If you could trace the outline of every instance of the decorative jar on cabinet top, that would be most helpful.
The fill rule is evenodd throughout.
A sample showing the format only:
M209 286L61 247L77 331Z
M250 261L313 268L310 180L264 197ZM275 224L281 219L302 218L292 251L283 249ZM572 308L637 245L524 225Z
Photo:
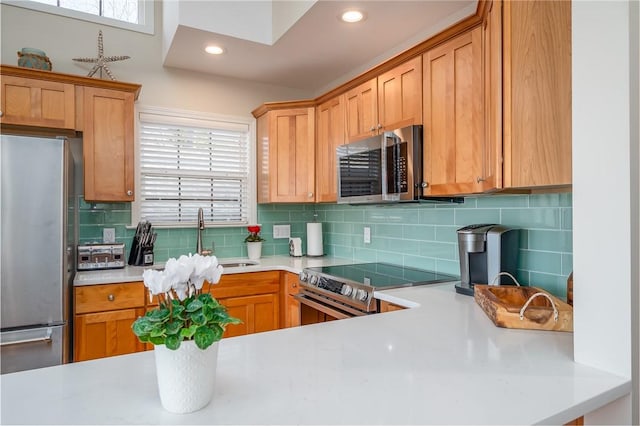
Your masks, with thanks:
M52 69L52 64L44 51L38 49L28 48L22 48L21 51L17 52L18 58L18 66L22 67L38 69L42 70L51 71Z

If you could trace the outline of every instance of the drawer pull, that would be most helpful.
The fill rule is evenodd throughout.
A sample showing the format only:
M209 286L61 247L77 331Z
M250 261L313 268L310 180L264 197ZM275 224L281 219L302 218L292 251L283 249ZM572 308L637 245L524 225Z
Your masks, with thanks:
M112 302L113 301L115 300L115 296L113 294L109 294L107 298L108 298L108 300Z

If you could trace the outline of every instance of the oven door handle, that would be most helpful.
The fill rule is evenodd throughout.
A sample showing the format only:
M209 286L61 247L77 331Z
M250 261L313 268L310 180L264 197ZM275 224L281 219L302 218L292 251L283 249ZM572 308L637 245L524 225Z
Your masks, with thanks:
M292 296L302 304L308 306L333 317L337 319L344 319L351 318L357 315L350 315L326 305L318 302L310 298L303 294L297 294ZM363 313L359 315L364 315Z

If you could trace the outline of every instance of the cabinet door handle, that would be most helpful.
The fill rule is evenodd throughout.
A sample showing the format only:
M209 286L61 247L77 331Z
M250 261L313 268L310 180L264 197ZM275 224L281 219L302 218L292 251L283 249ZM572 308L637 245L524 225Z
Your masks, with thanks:
M485 181L487 179L481 178L479 175L477 178L477 183L480 183Z
M375 130L375 126L372 126L370 129L371 132L374 132Z
M131 190L127 190L126 195L129 196L133 195L133 191Z
M384 127L380 124L378 124L377 127L378 129L382 129Z
M313 193L311 192L308 193L308 198L312 198L313 197Z
M0 117L3 117L4 114L2 110L0 110Z
M113 302L115 300L115 296L113 294L109 294L107 298L109 301Z

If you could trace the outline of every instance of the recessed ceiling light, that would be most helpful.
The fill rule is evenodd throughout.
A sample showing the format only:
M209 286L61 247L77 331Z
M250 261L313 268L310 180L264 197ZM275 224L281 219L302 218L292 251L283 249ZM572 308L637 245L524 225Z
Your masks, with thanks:
M342 13L341 17L342 21L349 23L353 23L358 22L364 19L364 14L361 12L357 10L348 10Z
M205 51L210 54L217 55L224 53L224 49L222 47L214 45L210 45L205 48Z

